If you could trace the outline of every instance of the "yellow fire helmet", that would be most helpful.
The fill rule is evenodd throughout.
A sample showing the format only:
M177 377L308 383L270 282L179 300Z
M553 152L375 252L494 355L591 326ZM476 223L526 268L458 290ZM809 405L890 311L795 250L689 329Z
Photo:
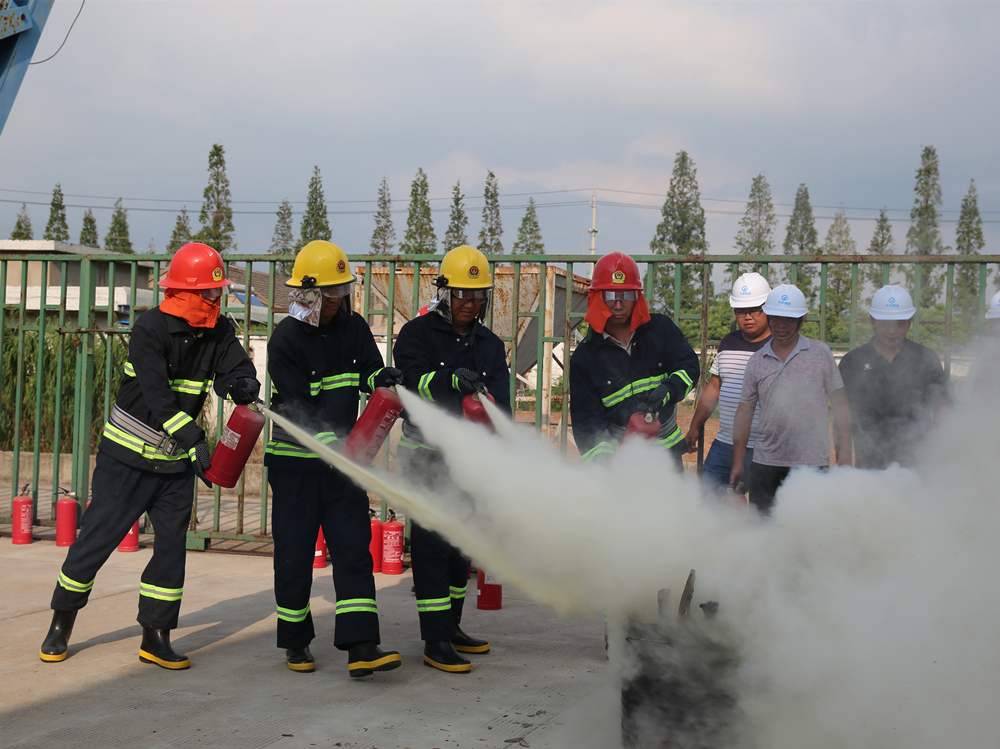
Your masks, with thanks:
M314 240L305 245L296 257L291 278L286 282L287 286L302 288L325 287L350 283L355 281L355 276L351 273L346 253L338 246L328 241Z
M477 249L467 245L462 245L451 250L443 258L440 265L440 274L435 281L438 288L445 287L456 289L493 289L493 281L488 262L484 254Z

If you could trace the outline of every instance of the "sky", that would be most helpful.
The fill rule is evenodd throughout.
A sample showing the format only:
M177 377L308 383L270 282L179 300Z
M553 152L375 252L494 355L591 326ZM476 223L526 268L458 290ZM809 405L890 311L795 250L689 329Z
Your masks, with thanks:
M103 240L115 198L123 197L136 250L164 249L182 205L197 223L211 144L224 144L239 252L268 252L279 202L287 197L301 213L314 165L321 170L334 241L350 253L368 252L379 182L389 180L397 237L403 238L411 182L419 167L428 174L437 237L445 235L452 187L460 180L473 241L479 230L486 170L498 176L506 250L513 244L529 195L535 199L547 253L589 252L592 193L597 195L597 251L649 252L677 151L686 150L696 165L712 253L730 253L753 177L765 174L780 218L776 240L779 250L797 187L807 184L822 239L838 206L843 205L860 252L868 245L880 207L890 209L897 248L903 249L921 150L934 145L940 158L944 243L952 246L961 200L975 178L989 253L1000 253L1000 99L1000 48L995 43L1000 3L916 2L453 2L367 0L363 2L88 0L63 48L53 59L30 68L0 139L0 236L8 237L22 202L27 202L36 237L44 232L53 185L62 185L73 242L79 237L84 207L93 207ZM34 57L39 61L56 51L81 5L77 0L57 0Z

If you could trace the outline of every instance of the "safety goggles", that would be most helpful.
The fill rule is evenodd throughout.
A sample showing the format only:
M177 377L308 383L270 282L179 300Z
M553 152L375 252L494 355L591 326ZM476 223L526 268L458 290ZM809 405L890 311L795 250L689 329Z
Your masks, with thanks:
M763 313L763 310L761 306L751 308L740 308L734 309L734 313L736 317L745 316L750 316L755 317Z
M484 301L488 299L490 295L490 289L451 289L452 297L458 299L467 300Z
M608 302L621 301L636 301L638 298L638 291L634 290L616 291L618 290L605 290L603 293L604 300Z
M350 295L353 291L353 282L333 286L323 287L320 290L324 298L337 299Z
M218 287L207 289L201 289L200 292L202 298L208 301L213 301L229 294L231 286L226 286L222 287Z

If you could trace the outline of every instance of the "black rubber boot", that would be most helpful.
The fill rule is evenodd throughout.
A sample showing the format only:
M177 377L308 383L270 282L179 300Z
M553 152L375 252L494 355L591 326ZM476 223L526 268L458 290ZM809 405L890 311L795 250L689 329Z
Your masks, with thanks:
M443 671L453 673L469 673L471 669L471 663L458 655L450 641L446 640L427 640L425 644L423 659L425 664Z
M465 653L484 654L490 652L490 645L487 641L474 638L465 633L456 624L456 634L450 641L456 651Z
M66 659L68 652L68 644L78 611L54 610L50 628L40 648L40 659L45 662L59 662Z
M286 650L286 661L288 668L294 671L307 672L311 672L315 670L315 661L308 646L300 649L290 649Z
M354 677L360 677L369 675L376 671L389 671L398 668L401 664L401 655L395 651L381 651L377 644L373 642L362 642L348 649L349 659L349 676Z
M167 669L175 670L188 669L191 664L189 657L175 653L170 645L170 629L157 629L143 628L143 635L139 653L141 662L148 663L153 663Z

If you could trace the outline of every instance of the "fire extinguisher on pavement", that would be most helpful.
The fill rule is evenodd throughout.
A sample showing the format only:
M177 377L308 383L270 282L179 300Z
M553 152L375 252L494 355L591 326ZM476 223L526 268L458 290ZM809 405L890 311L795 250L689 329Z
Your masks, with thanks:
M404 525L396 519L396 515L393 510L388 510L390 518L382 527L383 542L382 565L382 574L397 575L402 574L403 570L402 558L403 550Z
M495 403L495 399L484 390L480 393L474 393L467 395L463 398L462 405L463 415L465 419L473 423L479 424L487 428L491 433L495 433L495 428L483 404L483 400L488 400L492 403Z
M369 549L373 562L373 573L378 573L382 571L383 544L383 524L378 515L373 509L369 509L370 517L371 540Z
M327 547L322 527L319 530L314 555L313 569L324 569L327 565Z
M71 546L77 536L78 502L74 493L67 493L56 502L56 546Z
M484 610L497 610L502 608L502 586L498 580L488 573L481 567L479 567L477 577L477 608Z
M12 539L12 544L29 544L33 542L33 498L27 494L30 485L25 484L21 491L21 495L16 497L12 501L13 518Z
M211 465L205 476L211 482L225 488L234 488L263 429L265 417L255 404L236 406L225 427L211 458Z
M352 429L344 444L342 454L354 462L363 465L370 465L403 410L402 402L395 390L388 388L377 388L369 400L364 410Z

